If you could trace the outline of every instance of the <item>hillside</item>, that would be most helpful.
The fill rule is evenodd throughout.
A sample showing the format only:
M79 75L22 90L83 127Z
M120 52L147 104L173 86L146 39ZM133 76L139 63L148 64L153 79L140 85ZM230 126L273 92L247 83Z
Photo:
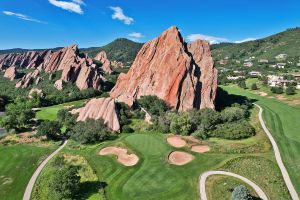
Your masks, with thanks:
M107 54L109 59L112 60L120 61L124 63L128 62L132 63L143 44L142 43L138 43L124 38L119 38L121 39L117 39L110 43L102 47L94 47L82 49L80 49L82 52L87 53L90 57L94 57L101 50L105 50Z
M287 59L292 61L294 60L298 60L300 56L300 28L292 28L285 31L265 38L247 42L237 44L233 43L228 43L212 45L212 49L213 55L215 60L220 60L226 57L230 59L236 59L240 60L248 58L254 56L258 59L267 59L271 61L276 59L274 57L280 54L286 54L288 55Z
M48 50L56 51L61 49L64 47L55 47L57 48L43 49L28 49L16 48L10 49L0 50L0 55L2 54L17 53L24 53L30 51L35 51L39 52L43 51Z

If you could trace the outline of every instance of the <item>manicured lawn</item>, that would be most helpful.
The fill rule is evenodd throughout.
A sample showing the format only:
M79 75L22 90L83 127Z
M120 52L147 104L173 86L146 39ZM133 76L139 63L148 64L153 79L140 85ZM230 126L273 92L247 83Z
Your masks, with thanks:
M42 120L56 120L57 115L58 111L62 109L67 108L70 106L74 106L75 107L83 105L86 100L80 100L78 101L70 102L62 104L52 106L48 107L42 107L41 110L36 113L36 118Z
M283 181L274 161L267 160L273 155L263 153L247 154L229 151L225 153L212 149L212 151L204 154L193 153L186 147L180 149L179 150L191 153L195 156L194 160L188 164L183 166L176 166L168 163L167 158L170 152L178 149L174 148L167 144L165 135L159 133L149 132L140 132L142 133L123 134L119 139L102 143L97 145L79 145L71 141L62 153L77 155L84 157L95 172L99 180L107 183L107 187L105 188L105 192L107 199L116 199L120 200L135 199L145 200L152 199L176 200L193 199L199 199L198 184L198 179L200 174L207 170L224 169L231 170L228 163L233 159L234 161L241 157L248 157L248 155L253 155L250 159L258 157L261 161L258 165L263 168L266 162L268 164L266 171L261 171L269 178L266 180L274 180L268 185L258 180L262 177L252 175L257 168L257 161L255 165L249 165L247 170L244 170L243 175L247 177L260 185L267 194L272 192L271 196L286 197L281 199L289 199ZM107 146L126 146L131 152L135 153L139 156L140 160L136 166L130 167L126 167L117 162L114 156L99 156L99 150ZM51 176L43 174L42 178L48 178ZM234 145L228 145L227 149L234 148ZM260 144L259 138L255 138L256 142ZM231 143L227 140L227 144ZM210 147L214 148L214 144Z
M246 96L257 101L256 103L260 105L264 110L263 117L267 125L278 145L285 165L288 171L294 185L299 195L300 195L300 135L300 120L300 106L293 106L272 98L259 96L254 94L250 91L241 89L238 87L233 85L221 87L231 94Z
M45 148L28 145L17 144L17 145L8 146L4 146L0 145L0 199L11 200L18 200L22 199L26 186L33 173L39 164L52 150L48 148Z

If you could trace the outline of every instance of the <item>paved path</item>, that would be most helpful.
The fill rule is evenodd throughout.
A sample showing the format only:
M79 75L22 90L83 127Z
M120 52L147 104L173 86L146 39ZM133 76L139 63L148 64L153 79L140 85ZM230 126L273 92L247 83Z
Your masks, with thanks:
M279 149L272 135L267 128L264 122L262 115L263 110L259 105L255 104L253 104L259 108L259 120L263 129L268 137L272 145L275 155L276 160L278 165L280 169L286 185L293 200L299 200L298 194L297 193L292 183L288 173L283 163L280 153Z
M261 199L265 200L269 200L268 199L266 195L255 183L244 177L230 172L222 171L207 171L200 175L200 182L199 186L200 192L200 200L207 200L207 198L205 188L206 179L211 175L223 175L230 176L234 177L243 181L252 187Z
M68 141L66 140L60 147L44 160L39 166L34 173L29 182L26 188L23 198L23 200L30 200L30 197L35 183L38 177L42 170L49 161L60 151L64 148Z

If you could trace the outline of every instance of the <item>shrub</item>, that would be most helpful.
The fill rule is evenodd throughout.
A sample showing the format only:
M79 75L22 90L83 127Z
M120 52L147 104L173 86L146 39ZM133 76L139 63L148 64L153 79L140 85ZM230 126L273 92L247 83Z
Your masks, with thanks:
M241 185L236 187L235 187L232 193L232 195L231 199L234 200L251 200L253 199L249 191L245 186Z
M124 125L122 128L122 132L125 133L132 133L135 131L128 125Z
M248 88L246 86L245 80L242 80L238 82L238 86L244 89Z
M243 120L245 121L240 121L229 123L221 124L216 126L216 130L212 131L212 136L226 139L240 139L247 138L251 136L255 135L255 129L248 123L250 122Z
M239 107L227 107L229 108L225 108L221 113L221 117L224 122L231 122L239 120L246 118L247 114L246 110Z
M113 135L114 134L110 131L108 129L105 125L103 121L104 120L98 120L88 119L87 121L83 122L79 122L75 124L75 125L70 131L71 138L83 144L93 143L97 142L101 142L110 139Z

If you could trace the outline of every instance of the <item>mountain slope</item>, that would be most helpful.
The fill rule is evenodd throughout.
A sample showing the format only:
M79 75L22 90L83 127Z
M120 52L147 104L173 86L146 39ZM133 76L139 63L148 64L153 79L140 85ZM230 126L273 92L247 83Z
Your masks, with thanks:
M114 61L114 60L123 62L124 63L130 62L131 63L133 62L138 52L141 48L143 44L142 43L138 43L124 38L119 38L121 39L117 39L110 43L102 47L93 47L89 48L81 49L81 52L87 53L90 57L96 57L94 56L102 50L103 50L107 53L108 59Z
M278 54L287 54L289 61L300 57L300 28L292 28L285 31L265 38L247 42L237 44L233 43L228 43L212 45L212 52L215 60L220 60L226 57L230 59L243 59L251 57L249 56L254 56L258 59L265 59L274 60Z

